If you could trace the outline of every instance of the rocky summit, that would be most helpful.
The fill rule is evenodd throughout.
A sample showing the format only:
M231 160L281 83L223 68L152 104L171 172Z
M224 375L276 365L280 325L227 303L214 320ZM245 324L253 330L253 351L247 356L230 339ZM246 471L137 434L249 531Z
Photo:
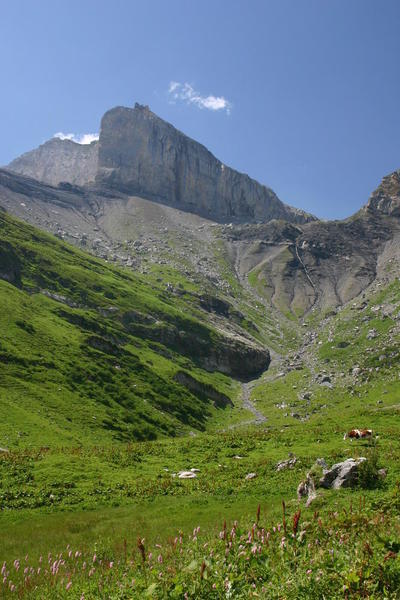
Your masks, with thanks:
M12 161L8 166L11 171L22 174L55 186L62 182L68 182L75 185L83 185L95 180L97 168L98 143L95 141L89 144L80 144L68 139L61 139L54 137L35 149L26 153Z
M79 144L72 141L53 138L38 148L21 156L10 163L7 169L55 185L64 182L79 185L89 184L95 180L98 186L160 202L219 222L251 222L284 219L290 222L302 223L314 219L311 215L283 204L271 189L225 165L217 159L202 145L185 135L150 111L149 107L136 104L134 108L116 107L107 112L102 119L99 140L88 145Z
M283 219L293 222L302 222L312 219L311 216L283 204L271 189L228 167L216 158L203 146L185 135L152 113L148 107L137 104L132 108L117 107L107 112L102 119L99 144L99 160L96 181L130 194L148 198L219 221L253 222L274 219Z

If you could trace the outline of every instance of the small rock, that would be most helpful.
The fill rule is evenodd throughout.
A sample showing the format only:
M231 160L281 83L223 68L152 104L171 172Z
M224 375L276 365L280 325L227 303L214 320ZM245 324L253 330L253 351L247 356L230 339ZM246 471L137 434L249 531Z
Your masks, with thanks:
M378 470L378 475L381 479L385 479L387 476L387 470L384 468L382 468Z
M289 468L290 469L294 467L297 462L297 459L294 455L293 457L283 461L280 461L276 466L276 471L279 471L284 470Z
M315 484L312 476L308 473L305 480L301 482L298 486L297 491L297 495L299 502L302 498L307 496L307 500L306 504L307 508L317 496L315 488Z
M196 478L197 476L196 474L191 471L182 471L178 473L178 478L181 479L187 479Z
M324 458L317 458L315 463L324 469L328 469L328 466Z
M245 480L249 480L253 479L257 477L257 474L253 472L251 473L249 473L245 476Z

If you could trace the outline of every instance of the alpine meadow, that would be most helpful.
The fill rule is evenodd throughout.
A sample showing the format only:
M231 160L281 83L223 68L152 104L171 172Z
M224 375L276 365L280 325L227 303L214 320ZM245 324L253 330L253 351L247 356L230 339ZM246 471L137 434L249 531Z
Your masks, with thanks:
M330 600L334 599L400 599L400 170L382 171L380 182L347 218L329 220L282 201L271 187L224 163L202 144L142 103L125 103L105 111L95 134L57 134L20 155L10 156L0 173L0 597L39 600L222 599ZM237 164L250 164L256 152L249 141L261 123L249 110L241 123L239 86L227 86L229 96L199 93L195 84L171 78L166 94L154 93L156 107L167 99L180 127L199 118L213 148L222 134L244 152ZM153 55L138 45L154 18L137 2L118 2L120 13L109 21L126 33L109 32L114 45L142 58L149 72L158 67ZM174 35L187 23L194 34L192 52L206 48L206 38L197 46L205 8L173 0L157 4L156 36L162 12ZM233 1L231 18L238 28L243 17L244 44L253 44L247 25L253 11L283 24L282 7L272 0L249 7ZM65 47L77 54L67 60L56 42L54 48L64 74L70 61L102 48L97 39L76 49L72 38ZM302 26L319 31L311 16L333 14L337 7L300 0L308 16ZM92 6L91 22L103 30L110 7L89 1L82 14ZM135 43L127 34L133 5L143 29ZM79 6L60 2L63 34ZM302 50L283 45L276 53L300 62ZM217 44L223 2L217 8L210 43ZM37 112L40 127L65 105ZM290 29L298 3L284 0ZM367 9L361 19L359 35L375 21ZM47 26L57 25L49 2L42 0L38 9L49 8ZM175 67L177 74L190 59L180 52ZM137 91L146 98L144 75L138 75ZM122 51L115 77L127 73ZM397 43L378 30L379 44ZM23 14L30 14L27 2L17 0ZM279 99L277 111L284 109L288 95ZM379 63L365 65L372 77ZM387 2L392 10L400 24L399 8ZM339 37L343 21L331 25ZM164 47L169 58L176 40ZM326 45L320 36L307 43ZM344 23L355 18L350 7ZM230 26L227 19L221 35L226 36ZM223 37L230 49L235 47L230 37ZM335 59L345 65L340 48ZM390 20L383 7L379 19ZM326 178L326 189L338 183ZM11 132L1 142L11 145Z

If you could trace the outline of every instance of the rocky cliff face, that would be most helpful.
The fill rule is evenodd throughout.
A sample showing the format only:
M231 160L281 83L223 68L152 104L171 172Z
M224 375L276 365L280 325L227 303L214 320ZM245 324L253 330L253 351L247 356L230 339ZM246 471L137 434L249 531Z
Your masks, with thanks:
M372 194L366 206L367 211L378 212L387 215L396 216L400 216L400 169L383 178L382 182Z
M215 158L204 146L191 139L157 116L146 107L136 104L134 108L117 107L107 112L102 119L99 142L83 145L72 141L54 138L11 162L7 168L15 172L55 186L63 182L83 186L96 181L97 186L148 199L221 222L253 222L280 219L301 224L315 219L311 215L282 203L271 189L228 167Z
M151 112L147 107L136 105L134 109L118 107L107 112L102 119L99 146L99 158L96 182L129 194L140 196L220 221L250 222L280 219L301 223L313 219L310 215L282 203L271 189L226 166L213 156L205 147L186 136Z
M7 168L17 173L22 174L55 186L62 182L67 182L74 185L83 185L95 180L97 168L97 162L98 142L93 142L89 144L79 144L70 140L53 138L37 148L20 156L10 163Z

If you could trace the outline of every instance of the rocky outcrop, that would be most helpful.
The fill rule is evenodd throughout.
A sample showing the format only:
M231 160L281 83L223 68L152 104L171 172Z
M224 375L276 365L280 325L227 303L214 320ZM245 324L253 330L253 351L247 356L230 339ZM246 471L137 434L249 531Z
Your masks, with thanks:
M96 141L89 144L80 144L66 139L52 138L37 148L22 155L11 162L7 168L12 171L38 180L56 186L61 182L67 182L74 185L83 185L95 180L97 168L97 161L98 145Z
M4 280L14 285L20 286L21 281L21 263L14 249L10 243L0 239L0 279Z
M182 371L178 371L174 376L174 380L188 389L195 395L205 400L212 400L217 408L225 408L228 406L234 406L230 398L217 390L211 385L199 381L186 372Z
M334 464L331 469L325 471L319 482L320 487L338 489L344 487L354 487L357 483L359 465L365 461L366 457L361 457L357 459L350 458L343 462Z
M367 211L374 212L378 212L382 214L399 217L400 213L400 169L383 178L382 182L372 194L365 208Z
M225 332L213 332L208 328L201 326L195 330L191 327L183 329L183 322L180 327L165 321L156 321L152 323L141 323L128 311L121 318L126 331L133 335L154 341L172 350L189 357L202 368L209 371L218 371L236 378L244 380L249 380L258 376L267 369L270 363L270 354L268 350L245 338Z
M96 180L98 184L114 188L127 193L151 199L222 222L227 221L246 222L282 219L293 222L303 222L314 219L309 215L282 203L271 189L226 166L212 155L204 146L191 139L157 116L146 107L136 104L134 108L117 107L107 112L102 119L99 143L99 160Z

